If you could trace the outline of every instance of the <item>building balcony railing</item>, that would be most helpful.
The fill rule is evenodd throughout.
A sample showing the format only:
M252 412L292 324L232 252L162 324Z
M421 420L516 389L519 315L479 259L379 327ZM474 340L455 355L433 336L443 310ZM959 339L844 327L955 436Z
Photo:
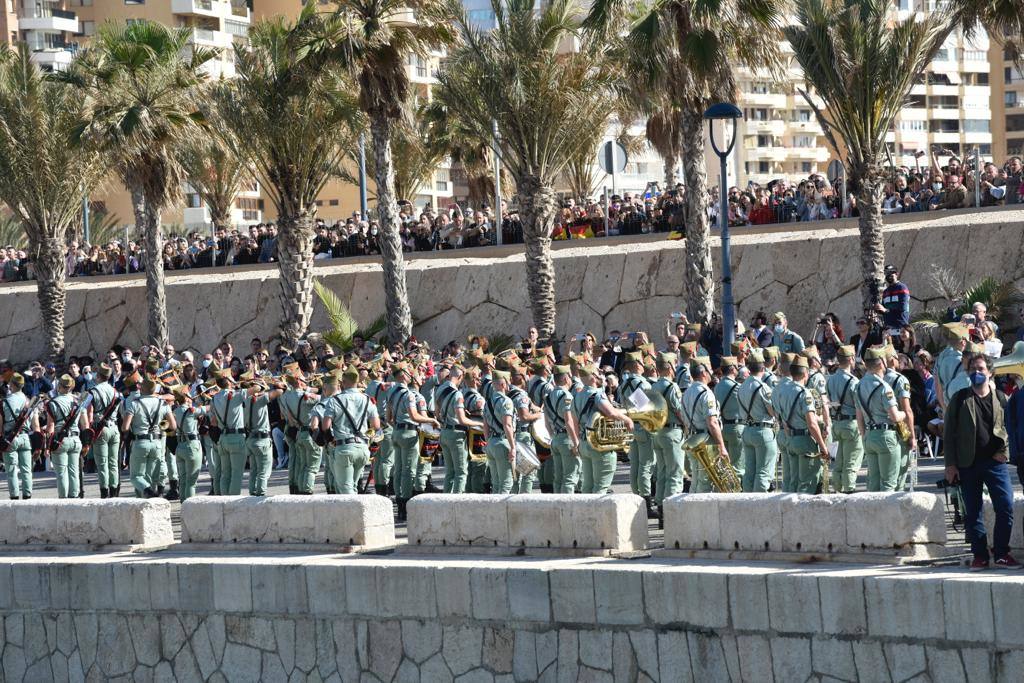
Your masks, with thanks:
M79 32L79 24L76 14L70 11L40 7L36 7L25 11L24 15L19 18L18 29L26 31L41 31L55 33L61 33L65 32L74 33Z

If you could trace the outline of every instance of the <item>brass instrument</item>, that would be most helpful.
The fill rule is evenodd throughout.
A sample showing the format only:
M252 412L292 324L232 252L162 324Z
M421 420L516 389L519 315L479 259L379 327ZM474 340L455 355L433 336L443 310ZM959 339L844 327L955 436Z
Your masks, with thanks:
M907 418L894 424L895 429L900 440L906 443L910 443L912 439L912 435L910 429Z
M1024 341L1019 341L1014 344L1013 351L1008 355L994 361L992 365L992 375L1016 375L1024 378Z
M587 426L587 442L594 450L600 452L610 452L628 449L634 437L632 431L626 429L622 421L605 416L597 411ZM653 433L663 428L668 418L668 408L664 398L656 392L645 391L649 402L644 408L623 411L628 417L649 432Z
M828 495L830 486L830 455L826 452L825 457L821 459L823 462L822 466L821 481L822 488L821 493Z
M721 456L716 447L709 443L709 434L705 432L690 435L682 445L683 450L691 455L705 471L714 493L737 493L742 490L742 486L730 462Z

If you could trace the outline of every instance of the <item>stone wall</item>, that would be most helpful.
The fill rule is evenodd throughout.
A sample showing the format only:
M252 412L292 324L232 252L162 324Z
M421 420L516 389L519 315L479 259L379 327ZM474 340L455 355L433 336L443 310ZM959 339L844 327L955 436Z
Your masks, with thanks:
M785 310L795 330L807 335L821 312L835 311L849 330L860 311L859 239L855 220L808 223L759 230L738 229L733 241L734 291L741 318L760 310ZM555 252L558 334L646 329L658 340L670 313L683 308L684 244L655 235L559 244ZM408 287L417 335L439 345L469 332L523 334L530 322L521 246L413 256L408 262ZM951 267L975 280L985 275L1016 281L1024 280L1024 211L1001 209L888 217L885 236L887 259L901 268L918 306L939 296L927 279L933 265ZM276 266L268 266L168 275L167 301L171 340L177 348L207 351L224 338L244 349L252 337L272 338L280 317ZM145 287L142 276L71 281L66 312L67 348L72 355L101 351L116 343L140 345L146 330ZM0 285L0 356L22 362L45 353L34 284ZM356 320L368 324L383 312L381 267L370 259L321 262L315 274L349 303ZM318 305L311 329L321 329L327 320ZM720 252L716 240L713 250L717 273Z
M869 568L733 562L723 565L650 560L405 559L272 554L164 554L73 557L0 557L1 681L309 681L758 681L853 680L1016 681L1024 664L1024 578L1004 574L998 580L951 569Z

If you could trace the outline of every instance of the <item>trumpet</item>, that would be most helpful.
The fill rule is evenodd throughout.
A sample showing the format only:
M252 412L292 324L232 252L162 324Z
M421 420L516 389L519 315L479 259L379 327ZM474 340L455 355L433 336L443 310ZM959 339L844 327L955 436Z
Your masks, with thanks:
M594 416L587 427L587 440L592 449L599 452L608 452L628 449L634 438L633 433L625 428L625 423L617 419L609 418L598 412ZM647 431L652 433L662 429L667 421L668 408L664 398L656 392L646 390L645 394L649 402L644 408L625 411L626 416L643 427Z

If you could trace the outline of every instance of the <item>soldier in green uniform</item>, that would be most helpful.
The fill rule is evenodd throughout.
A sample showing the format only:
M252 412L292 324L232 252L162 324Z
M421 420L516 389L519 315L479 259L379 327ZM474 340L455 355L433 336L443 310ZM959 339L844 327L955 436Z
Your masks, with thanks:
M515 437L517 441L517 457L521 457L525 450L536 454L536 443L531 432L531 426L533 422L543 417L542 410L531 401L525 389L526 383L526 369L520 365L512 365L510 371L511 385L507 394L512 401L517 414ZM512 492L519 494L531 493L538 478L539 468L526 474L514 472L514 480Z
M633 432L634 438L629 449L630 475L630 487L632 492L643 497L646 503L649 517L654 518L657 514L651 496L651 480L655 466L655 462L652 435L640 425L635 425ZM651 390L651 385L643 375L643 358L641 352L630 352L625 355L624 370L617 392L617 401L620 406L633 407L630 397L637 391L646 392Z
M74 387L74 380L68 375L62 375L57 386L58 394L47 405L48 426L47 435L53 437L65 432L64 436L58 443L54 443L50 455L57 481L58 498L77 498L79 493L79 455L81 451L81 442L79 438L80 429L87 426L86 416L84 412L79 413L73 424L67 424L77 410L78 402L72 394Z
M245 398L243 392L237 392L231 389L233 381L227 369L218 374L216 382L220 391L211 398L210 413L211 428L216 427L221 431L217 443L220 490L221 495L240 495L244 467L246 460L245 415L244 406Z
M893 345L887 345L887 368L883 376L884 381L892 388L898 407L906 416L905 422L910 436L909 440L897 437L900 451L900 467L895 491L900 491L904 488L910 463L911 451L917 448L915 434L915 429L911 404L911 388L909 379L898 371L899 353ZM972 350L973 344L969 344L967 356L973 355ZM966 378L966 373L962 373Z
M130 475L137 497L150 498L159 495L153 473L157 471L154 466L157 460L163 457L164 439L160 424L166 417L170 429L177 429L177 424L168 406L156 393L156 383L151 379L144 379L141 384L141 395L127 405L122 424L122 431L131 431L133 438L130 460Z
M511 375L508 371L494 370L490 388L490 396L485 399L484 420L487 460L491 476L493 494L506 494L511 492L513 481L513 468L516 456L516 411L513 403L507 394L510 385Z
M188 392L188 387L179 386L172 390L176 404L172 411L176 425L177 446L175 452L180 489L180 498L183 502L194 496L202 462L202 450L198 427L198 419L206 412L207 408L194 406Z
M960 323L948 323L943 326L947 341L947 347L937 356L935 364L935 390L937 398L943 410L953 394L949 390L949 386L958 375L966 374L963 369L962 359L968 340L969 332L966 326Z
M743 492L768 492L775 474L778 457L778 448L774 428L774 412L772 406L773 391L765 380L764 354L761 348L750 349L746 363L749 374L738 391L738 401L744 425L743 436L743 453L744 467Z
M464 401L464 408L467 416L481 425L479 432L483 435L483 416L485 401L478 389L479 385L480 371L478 367L470 367L465 370L462 393ZM489 477L486 454L481 459L479 450L474 454L472 441L476 435L468 435L467 445L470 455L467 472L466 493L484 493L488 475Z
M383 374L378 365L371 363L370 367L371 379L366 388L365 392L375 403L381 423L381 433L382 437L373 464L373 472L375 484L375 492L379 495L387 496L389 482L391 478L394 466L394 455L392 445L392 429L387 412L388 398L391 386L382 379Z
M669 352L662 352L657 355L655 367L659 378L652 384L652 391L661 395L666 401L668 413L666 422L662 429L653 434L652 443L656 461L656 485L654 495L655 501L660 508L665 498L683 492L684 488L684 471L682 447L683 436L683 423L682 392L673 379L677 355Z
M549 367L550 360L547 355L548 349L536 349L535 356L529 363L531 374L526 386L526 391L532 403L543 411L544 402L547 396L554 388ZM538 477L541 492L554 492L554 459L549 451L548 457L542 461Z
M120 402L120 396L109 381L112 372L110 366L101 363L97 372L98 383L88 392L94 397L87 409L87 421L94 433L91 450L96 466L101 498L118 497L120 486L120 465L119 461L120 439L120 431L117 426L114 405ZM104 420L103 418L111 408L110 416Z
M288 389L277 398L286 425L285 436L289 452L289 487L290 493L301 495L312 495L314 487L316 475L320 468L322 451L313 438L313 433L310 427L311 413L319 400L317 396L305 390L301 373L297 366L288 370L284 375Z
M692 382L690 370L690 363L697 355L697 344L694 340L680 344L680 356L678 360L678 365L675 371L675 382L681 392L685 392L689 387Z
M554 370L554 387L544 399L544 408L545 418L551 434L551 459L554 464L554 493L575 493L579 482L581 467L579 451L580 441L578 427L572 411L572 402L570 368L565 365L555 365Z
M836 455L831 482L837 493L855 493L857 476L863 459L863 444L857 422L856 392L859 380L853 373L856 351L855 347L850 345L842 345L837 352L838 369L827 380L827 392L832 418L832 432L836 445Z
M10 500L27 500L32 498L32 450L29 438L30 432L39 430L38 417L34 411L15 434L18 418L30 403L22 390L25 383L24 376L15 372L7 382L8 394L0 404L3 442L0 446L3 456L4 465L7 475Z
M395 486L399 520L404 520L406 515L406 504L414 492L419 464L419 424L433 424L436 428L440 424L420 409L423 404L421 395L409 384L415 376L416 369L403 363L397 363L393 369L393 385L388 401L388 414L393 426L392 445L395 461Z
M804 351L806 345L801 336L788 328L788 322L784 313L780 311L774 314L773 319L773 344L779 347L780 352L798 354Z
M585 388L573 397L573 408L574 416L581 428L580 448L582 471L582 489L584 493L605 493L610 490L616 466L616 451L602 452L592 447L587 439L588 427L596 414L600 413L606 417L623 422L627 430L633 430L634 426L632 421L625 413L613 407L602 388L602 378L595 366L582 364L577 370Z
M796 354L788 352L779 354L779 360L777 366L777 378L776 383L772 390L772 404L773 412L781 422L776 435L782 473L781 482L781 488L783 492L796 492L799 468L799 459L792 457L787 447L789 436L782 423L785 417L784 407L781 402L786 393L784 389L791 383L790 368Z
M369 434L379 429L380 423L376 407L370 399L358 389L359 370L350 365L342 374L342 391L334 396L328 404L323 421L323 429L331 433L333 447L332 464L336 485L340 494L354 494L358 492L357 483L369 459ZM313 429L318 427L314 420Z
M461 388L465 372L461 366L456 365L451 368L447 380L438 387L435 393L435 412L442 425L440 442L445 466L444 491L448 493L465 493L467 483L469 450L468 435L470 429L483 431L482 423L470 419L466 414L465 401Z
M821 430L813 390L808 388L808 360L802 355L796 355L790 366L791 381L775 390L781 410L778 414L783 428L787 434L786 447L790 465L796 468L794 492L809 494L816 493L821 478L823 459L828 457L827 445Z
M713 392L708 386L711 379L711 366L709 357L697 357L691 363L690 370L693 381L682 397L682 406L688 435L706 433L710 436L709 453L712 458L723 458L731 462L730 454L724 440L720 420L720 410ZM691 459L691 469L693 480L693 492L700 493L712 492L712 487L707 472L701 464L687 454L687 459Z
M426 492L442 492L439 488L433 486L430 477L432 471L433 457L425 457L419 446L419 435L417 435L417 457L414 463L414 472L413 495ZM422 414L432 419L431 412L428 408L429 402L426 395L421 390L424 384L423 369L413 367L411 373L408 388L413 393L417 410ZM434 419L433 425L439 428L440 423Z
M779 348L776 345L762 349L765 371L763 380L766 385L772 389L776 388L780 380L778 373L780 354Z
M273 463L273 448L270 431L269 410L270 401L277 399L281 394L280 390L269 391L255 384L255 377L248 378L252 383L246 390L243 401L244 421L246 431L245 450L250 466L248 493L253 496L265 496Z
M739 370L737 357L733 356L723 356L720 361L721 379L715 387L714 394L720 408L723 436L726 447L730 455L732 465L738 479L742 482L744 475L743 438L743 432L745 428L745 421L741 414L739 399L740 384L737 380Z
M320 435L324 418L335 396L339 390L339 382L337 374L332 372L324 375L321 381L321 389L318 401L310 410L307 425L311 435ZM314 456L316 468L311 471L310 492L315 484L315 477L322 461L325 467L325 488L328 494L335 493L333 479L331 472L331 459L327 452L331 446L321 446L314 438ZM307 495L304 491L300 490L299 495ZM306 465L307 473L312 465Z
M906 415L899 410L894 392L884 380L886 349L879 347L870 347L864 353L867 371L857 387L858 425L862 436L867 467L867 491L895 491L898 483L901 461L901 452L895 424L905 419Z

